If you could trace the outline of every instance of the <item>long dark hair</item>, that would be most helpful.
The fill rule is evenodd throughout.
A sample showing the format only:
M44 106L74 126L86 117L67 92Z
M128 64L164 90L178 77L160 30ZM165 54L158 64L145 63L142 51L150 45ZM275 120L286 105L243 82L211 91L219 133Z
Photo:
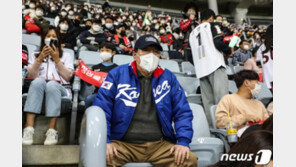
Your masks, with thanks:
M268 52L269 51L273 49L273 24L272 24L269 26L268 27L265 34L265 39L264 43L266 48L263 52L263 54Z
M59 57L61 58L63 54L63 51L61 45L61 40L59 31L53 26L49 26L49 28L45 31L42 33L41 39L40 52L41 52L43 48L45 45L45 44L44 40L49 31L53 30L56 34L58 41ZM40 55L38 54L35 56L37 57Z
M271 159L272 161L273 157L273 133L269 131L263 130L257 130L246 135L239 139L239 140L231 149L228 153L228 155L235 154L245 155L246 154L252 154L254 155L251 161L221 161L210 167L254 167L255 165L255 156L259 150L264 149L270 150L272 152Z

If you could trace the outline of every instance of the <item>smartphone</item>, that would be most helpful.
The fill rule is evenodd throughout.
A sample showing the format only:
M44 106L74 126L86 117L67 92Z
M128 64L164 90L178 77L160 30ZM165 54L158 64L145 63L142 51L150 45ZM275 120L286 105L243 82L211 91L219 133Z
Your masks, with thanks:
M50 47L54 48L53 47L54 45L57 49L59 45L58 40L53 40L51 39L50 43Z

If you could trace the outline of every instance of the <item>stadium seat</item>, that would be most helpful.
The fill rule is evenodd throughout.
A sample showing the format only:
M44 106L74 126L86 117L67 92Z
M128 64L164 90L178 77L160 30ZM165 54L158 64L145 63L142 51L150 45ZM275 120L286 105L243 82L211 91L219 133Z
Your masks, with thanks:
M195 68L194 67L190 62L186 61L184 62L182 62L181 65L182 72L186 73L188 75L192 75L195 74L193 75L197 74L195 72Z
M35 45L39 47L40 47L41 43L41 37L36 35L22 34L22 43L24 44L28 44Z
M99 55L99 52L89 51L80 51L79 54L79 59L81 59L87 66L92 67L92 66L100 63L103 62Z
M184 91L188 94L186 95L195 94L196 94L196 91L199 86L200 86L200 82L199 79L198 79L194 77L185 77L177 76L177 79L182 87L183 87Z
M121 65L130 63L134 60L133 57L134 56L126 55L125 55L118 54L114 55L113 59L113 63L118 64L116 65Z
M29 57L29 56L38 50L38 47L36 45L26 44L22 44L25 45L27 47L28 51L28 59Z
M167 44L160 43L160 44L162 47L163 51L169 51L169 48Z
M179 66L177 62L172 60L165 60L161 59L160 58L159 63L160 66L169 70L172 72L180 73L180 69Z
M206 118L203 108L200 105L191 103L189 104L193 114L192 126L194 131L192 141L190 145L190 150L197 155L198 159L198 167L206 167L215 163L219 161L221 155L223 154L224 150L224 145L222 140L210 136L210 132L209 125Z
M234 73L238 73L238 72L243 70L244 68L244 66L236 66L232 67L234 68Z
M237 93L238 89L235 82L231 80L229 80L229 86L228 84L229 88L229 92L232 94L233 93Z
M161 54L167 58L167 60L171 59L169 57L169 52L167 51L162 51Z
M54 19L52 18L44 17L44 19L48 20L50 23L50 25L54 26L55 24L54 23Z
M234 75L235 74L234 71L233 67L231 66L226 65L226 69L227 75Z
M258 95L257 98L259 100L266 106L267 106L269 102L270 102L273 97L272 93L271 92L268 88L266 84L265 83L261 83L260 81L261 89L261 90Z
M71 49L67 48L63 48L63 51L68 53L75 59L73 60L77 59L75 57L75 52ZM74 64L76 64L76 61L74 61Z

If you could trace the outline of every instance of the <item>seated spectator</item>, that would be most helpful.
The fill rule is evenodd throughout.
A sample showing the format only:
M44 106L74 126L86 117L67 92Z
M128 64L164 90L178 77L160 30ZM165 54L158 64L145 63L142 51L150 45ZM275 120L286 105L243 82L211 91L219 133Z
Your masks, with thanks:
M56 16L54 21L55 27L59 27L58 26L60 19L64 18L62 19L68 19L68 12L64 9L62 9L60 13L58 13L60 14Z
M36 9L36 17L34 18L33 19L38 27L40 28L42 32L45 31L43 32L47 31L48 27L49 29L50 22L47 20L43 18L44 14L44 10L41 6L37 6Z
M262 82L262 68L260 68L258 67L256 62L257 58L257 53L258 47L256 48L254 48L252 52L254 56L248 59L244 64L244 69L247 70L251 70L257 72L257 75L258 73L260 80L258 81Z
M64 48L74 49L74 46L76 46L76 39L74 34L69 31L69 21L66 19L61 19L59 25L59 29L61 41L60 40L61 44L61 47Z
M107 39L107 41L111 41L111 40L114 36L115 32L113 20L111 16L107 16L105 19L105 23L103 27L104 29L105 35ZM108 39L109 38L111 39Z
M91 26L91 28L90 30L86 30L79 35L80 42L82 43L84 47L80 49L83 50L98 51L100 43L106 41L106 38L103 31L101 24L101 20L97 19L96 21L95 19Z
M272 152L269 163L263 166L272 167L273 165L273 133L268 131L262 130L259 131L255 131L251 133L248 134L240 139L239 140L230 150L227 154L230 155L232 154L241 155L240 161L232 161L228 159L226 159L225 160L225 156L221 157L222 160L214 165L210 166L211 167L261 167L264 165L256 165L255 162L255 157L257 157L258 153L258 151L265 149L269 150ZM250 154L253 154L252 159L249 161L246 160L248 159ZM244 156L244 155L248 155L249 156ZM226 156L226 157L230 157L231 156Z
M53 3L50 3L50 7L51 6L48 12L47 17L52 18L56 18L54 17L58 16L58 7L55 3L51 2Z
M100 57L103 61L103 62L96 65L92 66L92 70L95 71L105 72L107 73L118 65L112 62L113 57L116 53L116 48L114 44L107 42L103 42L102 44L101 42L99 53L100 51ZM91 106L93 102L98 91L98 88L96 88L94 92L94 94L88 96L85 101L85 109L86 109L90 106Z
M247 129L250 125L258 124L262 124L261 123L268 118L268 114L264 105L262 102L251 97L255 97L260 93L261 86L258 81L259 77L257 73L253 71L247 70L243 70L235 75L235 81L238 88L238 92L234 94L225 95L220 101L217 107L216 111L216 115L215 117L216 123L215 123L218 128L226 128L226 126L229 122L229 116L232 123L236 124L238 131L238 136L240 136L246 128Z
M50 118L49 127L46 133L46 138L43 145L53 145L57 144L58 140L58 133L56 129L56 125L57 119L60 115L61 105L61 97L66 96L71 97L70 81L73 75L73 58L69 53L64 53L61 47L59 33L54 27L50 26L47 32L42 35L41 46L41 53L36 53L30 54L28 65L27 77L33 79L30 85L28 93L26 102L24 108L24 112L26 112L26 123L23 132L22 144L27 145L31 145L33 142L34 128L34 121L36 114L40 114L41 112L43 101L43 96L45 99L45 116ZM51 40L56 40L57 45L55 47L55 44L51 45Z
M24 15L27 15L31 17L32 18L36 17L35 11L36 5L36 1L35 0L31 0L29 4L29 9L27 9L25 8L23 12Z
M239 65L243 65L249 58L252 58L252 53L248 50L250 49L249 42L245 40L241 40L239 44L239 49L236 51L235 52L233 56L232 64L235 66Z
M160 27L160 32L159 30L160 34L160 42L164 44L167 44L169 46L174 42L173 37L173 36L170 31L166 31L164 27Z
M188 149L193 135L192 124L193 115L185 96L184 91L177 80L175 75L171 72L158 67L160 52L162 49L156 38L151 35L143 35L136 42L133 56L135 60L132 63L119 66L109 72L107 77L100 88L93 104L100 107L105 111L107 122L107 147L106 151L107 161L107 166L123 166L126 162L145 161L157 166L175 166L179 165L186 166L197 166L197 157ZM172 131L172 120L174 120L175 132Z
M126 34L126 29L124 28L126 28L124 24L121 24L116 27L116 34L114 35L115 45L116 43L118 53L123 54L131 54L133 50L131 43L128 38Z

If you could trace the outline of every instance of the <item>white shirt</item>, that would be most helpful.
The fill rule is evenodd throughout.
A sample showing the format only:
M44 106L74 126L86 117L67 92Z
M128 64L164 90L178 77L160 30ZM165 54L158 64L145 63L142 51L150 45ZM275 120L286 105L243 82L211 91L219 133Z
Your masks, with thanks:
M68 82L58 74L57 67L55 63L52 59L49 58L50 56L46 58L45 58L41 64L39 70L39 78L43 78L47 80L56 80L61 82L61 84L70 84L70 82ZM60 60L65 66L67 68L73 71L74 71L74 57L69 54L70 53L64 52L63 51L63 55L60 59ZM39 52L35 52L29 55L28 66L29 68L35 62L36 58L35 54L36 55L40 53ZM67 96L70 97L72 96L71 89L67 89Z
M212 73L216 70L221 66L226 67L224 59L223 54L217 50L214 44L211 30L211 26L210 23L202 23L193 30L190 35L189 40L193 57L193 60L195 68L197 78L201 78L207 76Z
M266 84L269 89L271 88L271 82L273 82L273 53L270 51L264 54L262 53L265 49L266 48L264 44L262 44L259 48L257 52L257 60L259 60L260 61L262 65L263 75L263 80Z

